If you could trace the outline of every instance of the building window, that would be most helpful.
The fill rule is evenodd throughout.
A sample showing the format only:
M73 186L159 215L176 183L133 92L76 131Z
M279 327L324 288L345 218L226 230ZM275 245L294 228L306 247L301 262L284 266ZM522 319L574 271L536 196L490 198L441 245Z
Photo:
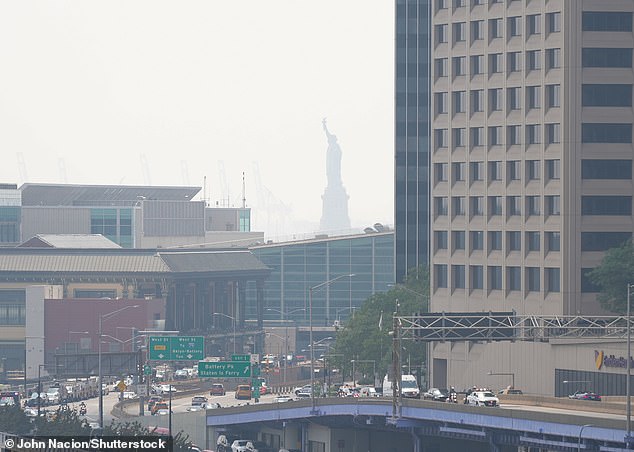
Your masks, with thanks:
M501 181L503 176L502 171L502 162L500 161L490 161L489 163L488 161L489 177L489 181Z
M451 60L453 60L453 76L455 77L459 76L463 76L467 74L466 61L466 57L462 56L460 57L455 57Z
M546 85L546 89L548 106L550 108L560 107L560 85Z
M470 212L472 216L480 216L484 215L484 198L482 197L470 197L470 204L471 212Z
M436 44L444 43L448 43L448 25L446 24L435 25Z
M448 113L448 93L444 92L440 92L442 93L435 93L435 97L436 111L437 114L444 114Z
M479 290L483 289L483 266L475 265L477 266L470 266L470 288L474 290Z
M458 91L452 93L453 97L454 111L454 113L462 113L466 112L466 92L464 91Z
M547 139L547 144L556 144L561 142L561 128L559 123L551 123L545 125L546 129Z
M502 127L500 126L493 126L488 128L489 132L489 144L490 146L501 145L503 144L502 131Z
M526 56L527 54L527 69L530 71L537 70L541 70L541 50L533 50L531 51L527 51Z
M611 12L585 11L582 14L582 31L624 32L632 33L632 12Z
M471 250L475 251L478 250L483 250L484 246L484 235L483 231L471 231L470 236L470 240Z
M559 180L561 176L561 164L560 160L545 160L547 180Z
M242 232L250 232L250 211L248 210L240 210L239 213L239 231Z
M536 160L526 160L527 177L529 181L540 180L540 161Z
M512 126L507 126L507 140L509 145L517 145L521 144L521 126L517 125L510 125Z
M497 216L502 215L503 210L502 203L502 197L500 196L489 196L489 212L490 216Z
M503 60L503 53L494 53L489 55L489 64L490 74L498 73L502 73L504 69Z
M453 289L465 289L465 265L452 265L452 269Z
M632 232L581 232L581 251L605 251L611 248L615 248L620 247L623 243L632 238Z
M537 267L527 267L526 270L527 281L528 291L531 292L536 292L540 291L540 269Z
M473 182L480 181L484 180L484 173L483 162L470 162L471 180Z
M632 143L632 123L582 123L582 143L624 143L628 144Z
M447 284L448 280L447 275L447 265L441 264L434 264L434 271L436 286L436 288L447 288Z
M535 14L533 15L527 15L527 31L529 35L536 35L541 34L541 14Z
M448 164L446 163L436 163L434 165L436 180L437 184L439 182L446 182L448 179Z
M582 48L582 63L583 67L614 68L632 68L632 48Z
M521 161L515 160L508 160L507 163L507 177L509 182L512 181L518 181L521 179L520 162Z
M460 23L454 23L453 26L453 34L454 42L462 42L466 41L466 23L462 22L458 22Z
M485 144L484 141L484 128L482 127L473 127L469 130L471 130L471 145L474 147L478 146L482 146Z
M521 251L521 232L517 231L507 231L507 251Z
M436 148L447 148L448 146L448 130L446 129L435 129L434 133L435 135Z
M510 52L507 54L508 72L517 72L521 71L522 67L521 66L521 52Z
M488 234L489 247L491 251L501 251L502 249L502 232L500 231L489 231Z
M484 40L484 22L483 20L479 20L477 21L472 21L471 24L471 35L472 41Z
M561 49L557 48L552 48L550 49L546 49L546 57L548 65L548 69L555 69L561 67Z
M439 59L435 59L435 67L436 77L447 77L448 75L448 58L437 58Z
M465 168L466 164L467 163L461 162L455 162L453 163L452 164L452 170L453 174L454 182L461 182L466 180Z
M527 124L526 127L526 136L527 134L526 140L528 144L541 144L541 124Z
M582 215L600 215L623 216L631 216L632 212L632 196L582 196Z
M616 160L582 159L582 179L624 180L632 180L632 160Z
M540 211L540 196L531 195L533 196L528 196L526 197L527 207L527 212L529 216L539 216L541 212Z
M509 110L521 110L521 88L517 87L513 87L511 88L507 88L508 104Z
M558 232L553 231L551 232L546 232L545 235L546 244L548 249L548 251L560 251L560 233Z
M560 268L545 268L545 273L547 288L547 292L560 293Z
M546 13L546 20L548 28L548 33L561 32L561 13L559 12Z
M508 17L508 32L510 37L514 37L521 36L521 19L523 19L519 16Z
M454 0L454 8L465 7L466 5L466 1L468 0Z
M521 200L521 196L508 196L506 199L508 210L508 216L514 216L521 215L522 213Z
M436 231L434 232L435 244L436 250L444 250L448 249L448 235L447 231Z
M529 231L531 232L526 232L526 242L529 253L531 251L539 251L540 249L540 233L536 231Z
M594 107L632 107L632 84L584 84L582 87L582 105Z
M493 89L489 89L489 105L491 111L503 111L503 96L501 88L495 88Z
M489 27L490 39L501 38L502 38L503 28L502 18L496 18L494 19L489 19Z
M488 266L488 285L489 290L502 290L502 267L498 266Z
M447 0L436 0L436 4L437 10L442 10L447 9Z
M455 128L451 130L453 130L453 134L454 142L453 141L454 148L459 147L464 147L466 144L465 129L463 128Z
M452 234L452 241L453 249L456 250L464 250L465 248L465 232L463 231L453 231Z
M546 195L545 198L546 214L556 216L560 215L560 195Z
M484 56L482 55L473 55L470 57L471 67L471 74L472 76L482 74L484 73Z
M592 282L593 281L589 278L589 274L594 268L581 268L581 293L596 293L600 292L600 287Z
M541 86L526 86L527 100L527 105L529 109L541 109Z
M448 202L447 197L435 197L434 200L435 207L435 211L437 216L447 216L448 212Z
M517 291L521 290L521 268L514 266L508 266L507 269L507 275L508 281L507 279L508 290L513 291Z
M471 109L473 113L478 112L484 112L484 90L472 90L471 93Z
M464 197L452 197L452 201L453 215L456 216L461 216L465 215L465 204Z

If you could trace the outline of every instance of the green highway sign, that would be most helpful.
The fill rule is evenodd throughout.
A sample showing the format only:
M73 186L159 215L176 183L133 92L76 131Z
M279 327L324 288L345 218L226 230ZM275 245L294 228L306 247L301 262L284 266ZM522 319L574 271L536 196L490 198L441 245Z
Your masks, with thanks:
M144 375L152 375L152 371L151 366L147 365L144 365Z
M246 378L250 377L250 362L211 362L201 361L198 365L198 376L201 377L235 378Z
M244 354L240 355L236 354L233 354L231 358L231 361L238 362L250 362L250 355L248 354Z
M173 360L185 360L198 361L204 359L204 336L151 336L149 339L149 359L162 361Z

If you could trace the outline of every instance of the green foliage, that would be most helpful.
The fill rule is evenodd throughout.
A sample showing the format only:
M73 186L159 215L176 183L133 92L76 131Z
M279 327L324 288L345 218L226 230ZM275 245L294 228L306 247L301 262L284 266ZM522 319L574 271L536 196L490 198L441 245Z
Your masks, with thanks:
M0 406L0 431L17 435L29 433L32 427L31 423L29 419L20 408L19 406L14 405Z
M352 358L358 361L375 360L378 378L382 379L392 362L392 337L389 333L393 328L393 315L397 310L399 315L410 315L428 311L429 301L429 272L425 266L410 270L403 285L397 285L387 292L374 294L355 312L353 317L337 335L335 346L331 351L333 367L340 367L346 374L350 374ZM402 363L407 365L409 359L412 369L419 369L425 360L424 351L425 345L404 340L403 345ZM373 369L373 363L355 363L357 377L363 374L371 376Z
M103 436L144 436L156 434L138 421L132 422L114 422L104 427L103 432ZM192 443L189 439L189 436L182 431L180 431L173 436L173 451L176 452L187 451Z
M43 416L36 418L34 423L37 434L43 436L86 436L90 434L90 428L87 421L79 416L77 409L70 409L67 405L62 405L50 416Z
M593 269L588 275L591 281L600 288L599 300L603 308L609 311L622 314L626 312L627 289L629 284L634 283L634 246L631 239L618 248L613 248L607 251L600 265Z

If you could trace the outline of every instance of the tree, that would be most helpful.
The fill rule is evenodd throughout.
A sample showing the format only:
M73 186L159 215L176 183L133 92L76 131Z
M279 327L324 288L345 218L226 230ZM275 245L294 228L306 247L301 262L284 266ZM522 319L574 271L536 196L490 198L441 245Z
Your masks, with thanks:
M104 427L102 435L105 436L149 436L153 435L162 436L137 421L132 422L112 422L111 424ZM180 431L175 435L173 437L173 452L189 451L192 443L189 439L188 435L181 431Z
M628 285L634 283L634 245L631 239L624 243L624 244L617 248L608 249L600 265L594 268L588 275L589 279L600 288L600 293L598 298L603 308L609 311L617 313L625 313L626 309L627 291Z
M17 405L8 405L4 406L0 406L0 432L10 433L18 435L29 433L32 427L31 422L22 409Z
M62 405L56 410L50 418L47 416L42 416L35 419L35 428L38 435L43 436L88 436L91 430L86 420L80 417L76 408L71 409L66 405Z
M375 294L368 298L361 307L354 312L354 316L337 335L336 342L331 354L335 355L331 361L333 367L339 367L347 373L351 370L351 360L364 361L373 360L376 364L376 370L379 377L385 374L391 366L392 360L392 337L389 333L393 328L393 316L395 311L404 316L427 311L429 303L429 273L427 268L422 266L409 271L403 285L397 285L387 292ZM410 342L402 342L406 351L402 355L402 363L408 366L408 360L412 369L419 369L425 361L425 344ZM372 363L360 363L356 367L361 373L372 374Z

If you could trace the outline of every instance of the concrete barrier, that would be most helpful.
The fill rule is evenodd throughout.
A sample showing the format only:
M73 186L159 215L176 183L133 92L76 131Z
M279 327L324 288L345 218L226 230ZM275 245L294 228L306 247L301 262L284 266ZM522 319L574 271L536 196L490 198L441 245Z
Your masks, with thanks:
M565 397L553 397L529 395L498 395L501 403L518 405L535 406L554 408L559 408L569 410L577 410L613 414L625 414L625 401L620 403L611 399L607 400L604 397L602 401L596 401L576 400Z

